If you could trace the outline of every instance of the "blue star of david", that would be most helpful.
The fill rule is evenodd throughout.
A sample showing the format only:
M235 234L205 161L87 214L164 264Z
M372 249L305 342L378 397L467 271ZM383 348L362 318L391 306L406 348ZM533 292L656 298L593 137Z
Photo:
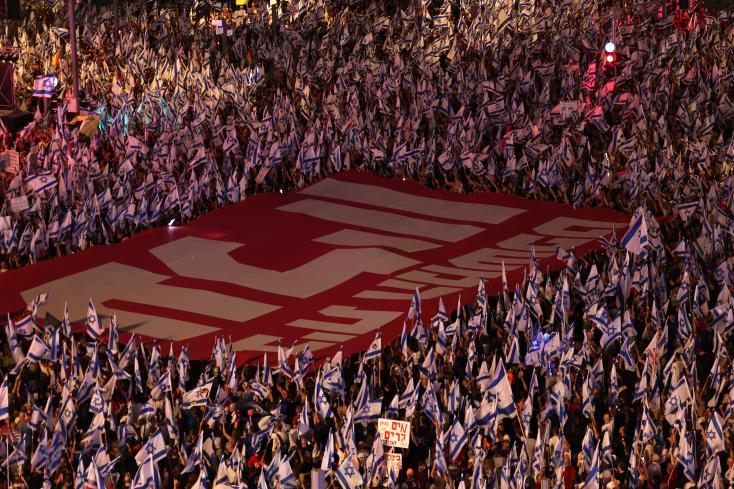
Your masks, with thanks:
M319 396L319 403L323 405L328 405L328 401L325 396L321 395L323 396Z
M96 319L93 315L89 315L91 316L88 316L87 321L89 324L93 324L96 323Z
M46 183L48 179L46 176L42 176L41 175L40 180L42 183Z
M457 442L458 440L458 436L456 434L452 433L450 437L450 441L453 443Z
M346 467L344 471L347 476L350 477L354 474L354 468L350 465Z
M154 448L152 444L148 444L147 446L146 444L146 452L149 454L153 454L154 452Z
M64 418L71 418L73 414L73 412L68 408L64 410Z
M53 88L53 79L51 78L46 78L44 81L44 87L47 88Z
M676 397L671 397L669 401L671 405L677 409L678 405L678 398Z

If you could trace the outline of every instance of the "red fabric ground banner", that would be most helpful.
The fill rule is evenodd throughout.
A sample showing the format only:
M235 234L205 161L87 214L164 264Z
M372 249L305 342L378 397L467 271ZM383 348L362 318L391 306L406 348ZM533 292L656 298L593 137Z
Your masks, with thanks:
M38 318L48 312L61 318L67 301L71 320L83 322L90 297L103 320L115 312L121 329L151 339L172 340L189 347L192 358L209 357L216 334L232 341L241 361L261 357L262 351L276 351L279 340L284 346L308 344L318 359L334 353L342 344L347 354L367 347L379 328L386 342L400 333L416 284L420 291L425 322L436 313L439 296L451 312L462 293L465 302L473 301L480 276L485 278L489 295L500 290L503 261L511 289L529 262L530 245L534 243L540 267L558 267L555 248L575 249L578 255L598 246L597 237L625 227L629 218L613 211L596 209L575 210L569 206L490 193L463 195L425 189L412 182L382 179L368 174L351 172L321 181L293 194L259 194L240 204L222 208L184 226L152 229L116 245L94 247L81 253L0 274L0 312L18 312L39 293L50 292L49 301L38 309Z

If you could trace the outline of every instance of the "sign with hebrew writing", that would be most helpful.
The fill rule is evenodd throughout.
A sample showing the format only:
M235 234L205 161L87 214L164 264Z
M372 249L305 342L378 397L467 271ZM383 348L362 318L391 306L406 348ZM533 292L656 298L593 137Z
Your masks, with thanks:
M381 418L378 419L378 430L382 442L384 446L403 448L408 448L410 439L410 422Z
M423 188L415 182L389 179L354 171L323 179L297 192L257 194L238 204L223 207L182 226L159 227L137 234L119 244L95 246L76 254L0 274L0 312L18 317L38 293L49 292L49 300L38 308L39 320L49 313L62 318L67 303L71 321L84 322L90 297L106 328L114 312L123 338L133 333L147 341L174 341L174 351L187 344L192 358L209 358L215 337L222 334L238 353L238 361L261 360L263 352L275 352L279 343L298 352L308 344L317 360L334 354L343 345L345 355L368 348L379 328L384 345L399 335L416 286L420 289L424 325L436 314L439 297L451 311L461 295L464 304L474 299L481 276L489 295L500 291L503 265L512 289L530 263L531 245L541 269L560 267L555 248L574 249L579 256L598 245L598 237L625 228L630 218L606 209L574 209L570 206L491 193L460 194Z
M395 453L389 452L385 454L386 458L386 473L390 474L391 470L395 474L399 474L402 469L403 464L402 457L402 453Z

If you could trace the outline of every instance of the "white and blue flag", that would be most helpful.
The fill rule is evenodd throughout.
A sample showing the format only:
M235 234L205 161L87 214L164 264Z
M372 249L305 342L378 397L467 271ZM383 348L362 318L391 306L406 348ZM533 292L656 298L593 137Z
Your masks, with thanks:
M462 449L467 442L467 436L461 424L456 418L449 432L449 437L448 441L449 445L449 456L451 460L456 460L461 452Z
M168 452L161 430L159 428L140 450L135 457L136 462L141 465L146 461L149 456L153 461L155 463L165 458Z
M8 381L6 376L0 388L0 421L9 418L9 402Z
M336 477L343 489L357 489L363 486L363 479L358 469L354 465L350 456L347 456L336 472Z
M632 218L628 229L621 241L621 245L631 253L638 256L646 256L646 251L649 245L648 240L648 233L644 209L640 206L635 212Z
M364 360L373 360L377 358L381 355L382 348L381 339L381 333L382 332L378 331L373 341L364 355Z
M33 83L33 96L43 98L52 98L55 92L55 89L58 83L57 77L53 74L46 74L48 75L35 77Z
M94 305L90 297L88 305L87 318L86 320L87 324L87 334L93 338L98 339L100 335L104 332L104 328L100 320Z

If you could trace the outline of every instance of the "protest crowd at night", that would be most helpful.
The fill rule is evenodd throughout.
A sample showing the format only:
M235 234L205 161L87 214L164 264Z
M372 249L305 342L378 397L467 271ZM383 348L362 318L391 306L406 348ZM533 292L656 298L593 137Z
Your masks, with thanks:
M3 125L0 149L17 152L18 165L0 172L0 268L7 273L122 241L155 227L181 226L227 205L246 205L255 194L295 192L334 174L351 170L418 182L422 187L461 193L493 192L587 208L610 208L629 217L629 224L601 237L590 253L557 247L555 268L540 267L534 248L527 251L521 281L502 279L496 295L478 278L475 296L424 308L419 291L406 293L403 331L395 340L377 334L368 349L321 356L300 345L282 344L276 351L245 359L226 336L217 336L208 359L191 359L186 346L125 333L113 316L97 315L93 294L84 321L36 313L49 298L42 294L7 317L2 352L0 487L33 488L309 488L319 472L327 488L398 487L402 489L637 488L734 488L734 376L731 369L734 263L734 10L711 12L693 3L682 11L676 2L587 2L580 0L425 0L389 2L298 0L271 8L269 1L229 10L220 36L202 5L128 2L76 4L79 81L79 113L70 112L69 24L65 2L29 2L20 21L4 23L0 43L21 49L16 68L17 101L34 119L15 133ZM398 468L387 463L390 449L378 435L378 418L410 421L409 445ZM53 78L49 94L38 88Z

